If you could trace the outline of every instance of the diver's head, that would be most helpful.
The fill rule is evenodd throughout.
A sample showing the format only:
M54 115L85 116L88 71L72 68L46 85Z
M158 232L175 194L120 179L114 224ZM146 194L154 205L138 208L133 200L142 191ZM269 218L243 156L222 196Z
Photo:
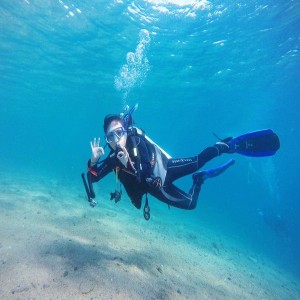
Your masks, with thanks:
M124 127L124 123L122 118L118 115L107 115L104 120L104 129L106 141L113 150L116 150L117 146L118 145L122 147L125 147L127 139L127 133Z

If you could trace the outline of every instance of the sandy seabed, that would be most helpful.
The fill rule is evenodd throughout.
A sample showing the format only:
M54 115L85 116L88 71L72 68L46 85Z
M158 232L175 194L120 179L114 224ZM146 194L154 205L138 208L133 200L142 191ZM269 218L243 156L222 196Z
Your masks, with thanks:
M33 178L18 178L12 181L1 175L0 188L0 299L175 299L300 299L300 280L280 269L266 259L248 251L237 247L230 241L205 228L197 232L193 231L189 225L177 218L163 218L153 214L149 222L144 220L141 212L128 205L118 204L102 199L94 209L89 207L84 197L83 187L67 187L56 181Z

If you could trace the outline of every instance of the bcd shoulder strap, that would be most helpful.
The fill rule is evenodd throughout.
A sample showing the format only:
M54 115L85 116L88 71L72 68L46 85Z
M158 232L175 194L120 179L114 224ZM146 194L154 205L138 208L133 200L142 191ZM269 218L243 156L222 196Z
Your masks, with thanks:
M146 137L145 131L139 128L133 126L129 128L128 133L129 136L137 136L142 138L147 148L148 153L151 166L152 170L154 168L156 160L156 153L154 145L149 141Z

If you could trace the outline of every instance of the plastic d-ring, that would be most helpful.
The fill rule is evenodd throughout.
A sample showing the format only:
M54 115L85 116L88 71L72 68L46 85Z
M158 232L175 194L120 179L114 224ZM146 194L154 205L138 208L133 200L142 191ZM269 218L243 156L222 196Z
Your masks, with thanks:
M145 205L144 209L144 213L149 213L150 215L150 206L149 205Z
M150 218L150 213L144 212L144 217L146 221L147 219L147 222Z
M147 219L147 222L150 218L150 207L148 203L148 198L146 193L146 201L143 211L144 209L144 217L146 221Z

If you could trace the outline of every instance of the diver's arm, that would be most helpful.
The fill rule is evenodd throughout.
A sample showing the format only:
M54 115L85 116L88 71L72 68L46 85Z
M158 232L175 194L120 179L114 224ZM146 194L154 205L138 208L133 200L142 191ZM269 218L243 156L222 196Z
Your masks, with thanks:
M93 187L93 183L98 181L105 176L112 170L111 165L111 161L109 157L102 161L102 162L100 166L98 168L97 163L92 165L91 159L88 160L87 167L87 184L83 176L84 182L84 183L88 196L90 204L93 208L96 204L97 203L93 200L96 196Z
M105 159L104 159L100 165L101 166L97 166L97 164L92 164L91 159L88 162L88 173L90 173L92 182L97 182L104 177L109 173L112 171L112 163L110 158L108 157Z

